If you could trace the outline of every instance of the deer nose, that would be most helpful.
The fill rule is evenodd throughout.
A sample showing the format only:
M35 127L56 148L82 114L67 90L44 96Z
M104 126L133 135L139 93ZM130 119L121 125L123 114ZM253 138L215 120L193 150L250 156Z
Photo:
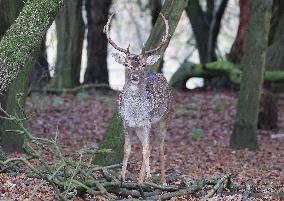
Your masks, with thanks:
M136 82L139 81L139 76L137 75L132 75L131 78L131 80Z

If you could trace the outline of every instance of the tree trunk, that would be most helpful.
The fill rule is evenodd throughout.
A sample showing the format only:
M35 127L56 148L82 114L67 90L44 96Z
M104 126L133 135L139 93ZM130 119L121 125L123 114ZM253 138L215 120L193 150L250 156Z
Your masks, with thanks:
M84 37L84 24L82 16L82 0L74 0L70 1L66 1L65 5L61 9L59 13L56 18L56 23L57 41L58 39L57 48L57 54L55 72L54 77L51 83L50 88L57 89L67 89L77 87L80 83L80 72L82 52L82 48Z
M16 116L21 119L26 117L24 116L23 111L25 104L27 94L29 85L31 72L35 62L35 57L30 59L26 64L24 68L19 72L17 76L12 82L4 96L2 103L2 108L4 108L6 112L12 115ZM22 151L23 137L21 133L13 131L12 130L20 130L19 126L13 122L9 120L0 120L1 144L3 151L8 152L13 152L17 151L18 152ZM7 130L10 130L8 133Z
M249 9L250 8L249 3L251 1L245 0L240 0L239 2L240 12L239 19L239 23L237 35L235 40L231 48L230 52L227 56L228 60L233 63L238 64L241 62L242 57L244 54L244 41L246 36L248 24L249 12L250 12Z
M49 71L49 65L47 60L46 43L45 45L46 39L46 37L44 37L42 41L40 51L38 55L37 54L37 59L33 68L31 76L31 80L30 87L29 91L36 90L41 90L45 87L46 87L50 80L51 79Z
M17 114L21 119L22 113L17 106L23 107L24 105L29 79L31 68L34 61L33 56L38 48L43 35L44 35L51 21L53 21L55 15L58 9L61 5L61 1L31 0L26 2L22 12L15 22L5 34L0 42L0 91L2 106L9 113L13 115ZM1 124L2 144L5 151L14 151L21 150L21 143L22 137L15 133L3 133L4 130L14 130L18 128L10 122L4 120ZM10 13L13 5L11 4L4 9ZM5 21L5 27L10 27L6 23L11 23L14 21ZM0 1L1 4L6 4L8 0L4 1ZM31 17L30 12L38 18ZM15 13L14 18L5 18L10 20L15 19ZM20 94L20 96L16 97L16 94ZM2 15L6 12L0 12ZM4 29L1 28L2 34ZM13 2L9 0L9 4ZM16 4L17 8L18 6L21 4Z
M6 91L8 86L17 75L25 66L25 65L36 51L40 44L42 39L54 18L58 10L62 5L62 0L30 0L25 3L24 8L15 22L5 34L0 42L0 94L2 94ZM31 18L31 13L34 15Z
M109 153L100 154L99 159L95 158L94 163L100 163L101 165L108 164L112 164L117 163L118 159L121 161L123 154L123 145L124 139L122 130L121 125L122 125L121 120L115 113L113 118L109 124L107 131L103 138L101 147L106 148L113 148L112 151L114 153L119 153L119 155L115 154L110 155ZM187 4L188 0L178 0L180 1L172 0L166 0L162 7L161 11L165 16L169 17L169 34L173 35L173 34L178 23L182 13ZM146 50L156 47L162 39L165 30L162 18L159 16L156 22L145 45ZM150 72L157 72L158 66L160 65L161 59L154 65L148 68ZM159 54L162 56L164 54L166 47L165 47L160 50ZM111 139L117 139L114 141Z
M216 57L215 53L217 42L217 41L221 26L221 22L226 8L228 3L228 0L222 0L218 8L214 13L211 20L209 29L208 48L208 57L207 61L215 61ZM215 11L215 8L214 9Z
M245 47L246 49L246 53L242 59L241 64L243 71L241 82L239 97L237 105L237 113L232 135L230 141L230 147L236 149L249 148L247 149L254 150L258 149L256 130L257 128L258 113L261 90L263 79L264 70L266 55L266 49L268 42L268 38L272 1L270 0L256 0L251 2L251 10Z
M19 118L24 118L21 110L25 105L25 101L27 93L31 69L33 65L33 61L31 59L25 66L24 70L20 71L16 78L9 87L5 94L0 97L1 106L7 113L19 116ZM1 144L3 151L7 152L20 151L22 150L23 137L19 133L13 132L6 132L6 130L18 130L19 128L12 122L8 120L0 119L0 126ZM14 0L12 1L6 0L0 2L1 24L0 27L0 39L9 28L14 21L17 17L23 5L23 3L19 0ZM21 93L21 99L17 99Z
M222 0L218 8L219 9L215 9L216 6L214 1L210 0L207 0L207 9L206 14L202 9L199 0L189 0L188 7L187 5L186 12L188 17L190 21L195 37L199 54L200 59L200 63L205 63L218 60L215 52L217 40L221 25L221 21L227 5L228 0Z
M203 12L198 0L189 0L188 6L186 8L186 12L191 24L193 32L195 36L197 47L199 53L200 63L205 63L209 62L208 59L208 42L209 28L209 24L207 20L207 17L204 12ZM214 51L214 60L218 59Z
M273 3L273 15L271 21L271 27L269 35L269 46L267 50L267 68L270 70L284 70L284 18L284 1L282 0L274 0Z
M109 81L107 65L107 46L108 42L106 37L103 32L103 28L106 23L108 19L108 15L112 0L86 0L87 17L88 27L88 33L87 38L88 42L87 51L87 66L86 71L84 77L84 83L96 83L105 84L109 85Z
M161 0L150 0L151 16L152 16L151 23L153 28L155 24L157 19L158 19L160 11L161 11L162 5ZM163 58L157 70L158 73L162 73L164 61Z

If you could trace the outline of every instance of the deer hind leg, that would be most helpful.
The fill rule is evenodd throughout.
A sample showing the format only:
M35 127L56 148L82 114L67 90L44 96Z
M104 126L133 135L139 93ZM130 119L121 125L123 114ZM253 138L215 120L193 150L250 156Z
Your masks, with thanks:
M144 128L140 128L137 130L137 134L141 142L142 146L143 159L139 176L139 183L143 183L143 182L145 178L145 171L146 173L146 178L150 178L151 177L150 170L150 160L149 162L150 154L150 146L149 141L150 127L146 127Z
M121 175L122 181L125 182L125 177L126 173L127 165L131 150L131 145L130 138L128 134L125 135L124 151L124 156L122 168Z
M159 129L158 127L159 131L158 129L160 140L159 152L160 166L161 172L160 179L160 183L162 184L166 184L165 173L165 156L164 143L167 129L166 124L166 122L160 122Z

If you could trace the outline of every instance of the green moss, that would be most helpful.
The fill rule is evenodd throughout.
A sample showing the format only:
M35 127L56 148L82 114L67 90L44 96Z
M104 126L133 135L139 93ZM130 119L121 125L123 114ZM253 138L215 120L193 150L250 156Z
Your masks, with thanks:
M53 21L58 10L62 5L62 0L30 0L25 3L24 8L15 22L5 34L0 42L0 94L3 94L13 79L15 79L19 71L23 68L25 64L31 57L39 45L45 33L52 21Z
M100 165L109 165L119 163L122 161L123 157L123 152L124 138L122 134L123 132L123 128L121 120L118 116L117 112L114 112L113 116L106 132L103 139L100 144L99 149L99 150L110 149L111 149L111 152L105 152L97 153L96 156L94 163Z

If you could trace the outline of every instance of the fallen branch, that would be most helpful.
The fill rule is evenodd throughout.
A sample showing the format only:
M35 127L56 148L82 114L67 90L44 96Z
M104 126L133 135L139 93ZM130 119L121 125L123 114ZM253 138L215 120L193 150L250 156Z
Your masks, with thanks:
M207 194L204 198L204 200L205 200L213 196L217 191L225 182L225 181L229 180L230 176L231 178L231 173L227 173L222 177L220 179L216 184Z
M245 192L243 194L242 201L248 201L251 194L253 190L253 183L251 182L246 182L245 185Z
M194 77L207 78L219 77L224 76L232 83L236 85L240 85L241 73L242 73L239 67L227 61L217 61L215 62L207 63L206 65L198 64L194 64L190 62L186 62L181 65L172 77L170 81L170 85L176 89L182 90L186 89L186 84L187 80ZM284 82L284 71L266 71L264 74L264 83L275 82Z

